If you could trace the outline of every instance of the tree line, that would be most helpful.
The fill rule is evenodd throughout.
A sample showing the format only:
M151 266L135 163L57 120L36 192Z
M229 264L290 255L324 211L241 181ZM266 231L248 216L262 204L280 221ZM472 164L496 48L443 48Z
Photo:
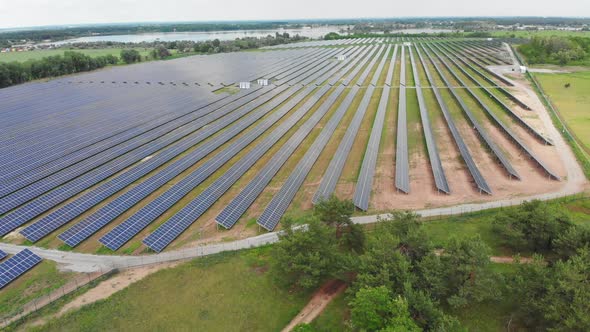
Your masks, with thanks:
M563 37L557 36L543 37L535 36L529 42L519 46L519 50L527 59L530 64L539 64L544 63L564 65L571 64L590 58L590 38L578 37Z
M49 56L41 59L22 62L0 63L0 88L23 83L28 81L45 78L54 77L99 69L109 65L118 64L119 58L113 55L109 55L92 57L79 52L69 51L65 51L63 55Z
M296 291L314 289L329 279L340 279L349 285L346 295L349 313L349 327L351 331L467 331L453 313L480 303L498 305L501 300L510 303L512 315L509 328L562 331L586 331L590 330L590 258L590 231L585 227L575 225L566 214L541 202L530 202L516 209L500 213L493 227L513 251L536 252L532 263L517 263L514 273L501 273L492 267L490 260L491 249L478 236L458 238L451 235L443 247L435 247L418 216L409 212L395 212L376 224L374 231L366 232L361 226L352 223L351 216L354 209L352 202L332 198L316 205L312 216L304 220L306 227L293 228L293 220L286 219L284 234L271 251L271 272L278 284ZM296 331L314 331L310 325L301 325Z
M298 35L291 35L288 33L277 33L273 35L268 35L265 37L253 37L237 38L233 40L222 41L218 39L207 41L169 41L141 42L137 43L107 42L77 43L70 44L66 47L73 49L93 49L116 48L125 48L129 49L133 48L156 49L165 48L169 50L173 50L179 53L218 53L235 52L245 50L290 43L302 41L309 38Z

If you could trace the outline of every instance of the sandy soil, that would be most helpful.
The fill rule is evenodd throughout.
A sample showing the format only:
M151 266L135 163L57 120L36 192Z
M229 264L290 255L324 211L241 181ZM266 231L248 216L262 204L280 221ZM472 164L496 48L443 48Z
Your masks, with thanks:
M310 323L323 312L327 305L331 302L333 298L342 293L346 288L346 284L337 280L331 280L325 284L313 295L308 303L286 327L281 332L287 332L292 331L294 327L301 323Z
M456 123L480 170L493 191L493 195L482 195L476 191L472 178L462 160L449 131L443 121L433 122L433 130L438 133L437 142L441 159L451 190L451 196L436 192L431 169L426 155L415 153L410 157L411 169L411 193L408 195L396 192L394 185L395 167L394 162L378 162L371 203L372 212L394 209L409 209L447 206L461 203L489 201L553 191L561 187L563 183L548 179L545 173L522 152L503 132L488 121L481 121L488 133L507 155L513 165L522 177L522 181L510 179L491 153L483 147L480 139L466 121L456 118ZM510 127L540 159L559 175L566 176L566 171L554 147L544 145L515 123L511 123ZM534 111L527 111L511 104L512 109L534 128L544 134L548 132L536 112L543 110L543 107L535 96L531 96L521 88L512 88L511 91L522 101L532 107ZM392 160L395 147L391 146L380 155L380 160ZM525 80L517 82L523 84Z

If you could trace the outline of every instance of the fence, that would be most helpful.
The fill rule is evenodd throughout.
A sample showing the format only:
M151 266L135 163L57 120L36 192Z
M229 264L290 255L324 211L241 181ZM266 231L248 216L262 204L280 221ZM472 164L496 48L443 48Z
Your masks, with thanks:
M87 273L77 276L63 286L45 295L31 301L23 306L22 310L18 313L10 317L3 317L0 327L5 327L22 319L34 312L62 298L67 295L72 293L94 281L104 276L112 274L116 272L115 270L105 270L92 273Z

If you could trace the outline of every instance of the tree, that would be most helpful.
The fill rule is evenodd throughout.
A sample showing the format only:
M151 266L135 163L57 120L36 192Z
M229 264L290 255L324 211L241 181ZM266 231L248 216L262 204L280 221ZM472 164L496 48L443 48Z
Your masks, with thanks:
M358 253L362 252L365 242L365 235L361 226L353 224L351 217L354 211L354 203L350 200L339 200L336 196L332 195L327 199L323 199L314 206L314 214L322 223L335 228L336 238L338 238L342 247Z
M331 32L324 36L324 40L332 40L339 39L340 37L339 33Z
M448 272L446 276L448 293L448 301L452 306L459 307L464 306L470 303L499 298L501 294L499 286L502 284L500 277L490 269L490 250L478 235L470 238L464 239L451 238L449 242L441 256L441 261Z
M508 210L498 216L494 223L494 229L499 232L505 241L505 245L517 250L532 250L536 252L543 252L553 249L553 242L562 233L572 226L573 224L568 215L561 210L540 201L536 200L530 202L526 202L517 208Z
M273 248L271 255L271 268L278 282L282 283L286 286L291 286L296 288L311 289L318 286L320 282L335 272L337 264L337 245L336 240L333 236L331 230L325 225L313 219L308 220L306 229L300 228L294 230L292 220L286 218L283 222L284 234L280 235L280 240Z
M152 58L157 59L163 59L170 56L171 54L167 47L163 45L158 45L158 46L154 48L151 52L151 54Z
M590 331L590 325L590 274L590 251L586 248L582 248L577 254L566 261L559 261L552 265L546 264L541 256L536 256L531 264L520 264L514 276L509 283L511 293L519 302L514 311L518 320L528 327L538 330L571 331Z
M590 230L586 227L578 226L574 225L558 235L557 239L554 240L553 244L555 253L562 259L566 259L577 254L579 250L585 247L590 247Z
M125 50L121 50L121 54L120 55L122 60L127 64L129 64L141 61L141 57L138 51L134 49L123 49Z
M354 327L359 330L368 331L422 331L411 318L408 309L408 304L406 300L400 297L392 298L390 291L384 286L370 288L361 288L355 295L350 304L351 312L351 321Z

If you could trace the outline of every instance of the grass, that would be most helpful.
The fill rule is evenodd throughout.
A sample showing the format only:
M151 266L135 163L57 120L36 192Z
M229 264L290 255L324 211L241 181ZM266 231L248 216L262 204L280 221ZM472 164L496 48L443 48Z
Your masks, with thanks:
M590 37L590 31L574 31L552 30L542 30L540 31L490 31L490 34L494 37L512 37L513 34L515 36L513 37L522 38L543 37L557 36L564 37L568 36L577 37Z
M41 50L18 52L0 53L0 62L23 62L29 60L38 60L46 57L58 55L63 55L64 51L75 51L94 57L103 56L111 54L119 57L122 49L118 48L107 48L103 49L63 49ZM149 49L143 48L137 49L142 57L149 55Z
M86 306L33 330L46 331L164 330L237 331L276 331L284 327L307 302L309 294L291 293L275 286L265 268L268 258L268 247L232 253L226 253L195 260L173 268L159 271L104 300Z
M348 311L345 293L342 293L336 297L328 304L326 308L310 325L313 327L314 331L320 332L343 331L347 330L346 321L349 315Z
M65 273L59 272L55 263L45 260L35 267L0 291L0 317L10 317L22 311L24 305L35 299L45 295L62 286L67 282L72 273Z
M573 131L586 150L590 151L590 114L587 112L590 107L590 71L585 72L563 73L548 74L544 73L535 73L535 76L548 96L556 107L567 124ZM572 85L568 88L564 88L567 83Z

